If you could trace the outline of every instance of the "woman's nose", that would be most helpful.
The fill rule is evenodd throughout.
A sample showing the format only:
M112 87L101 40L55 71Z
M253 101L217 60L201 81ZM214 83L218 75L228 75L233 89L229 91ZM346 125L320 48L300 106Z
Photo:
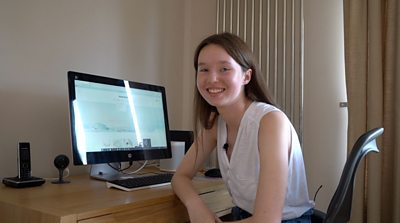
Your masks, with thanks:
M210 83L218 81L218 73L215 71L210 70L209 73L208 78L208 82L210 82Z

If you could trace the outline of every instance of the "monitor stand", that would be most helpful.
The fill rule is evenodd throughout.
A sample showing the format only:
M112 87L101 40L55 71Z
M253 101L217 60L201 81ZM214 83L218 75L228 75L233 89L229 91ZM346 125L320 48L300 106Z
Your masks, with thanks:
M95 164L90 166L90 177L99 180L106 181L110 181L119 179L123 178L123 174L110 167L108 164Z

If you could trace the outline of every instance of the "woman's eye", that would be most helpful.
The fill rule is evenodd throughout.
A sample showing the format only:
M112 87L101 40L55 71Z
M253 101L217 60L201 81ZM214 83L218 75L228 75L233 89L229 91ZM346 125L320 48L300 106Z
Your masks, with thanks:
M208 69L204 68L201 68L197 71L200 72L208 72Z
M225 67L221 69L222 72L226 72L230 70L231 69Z

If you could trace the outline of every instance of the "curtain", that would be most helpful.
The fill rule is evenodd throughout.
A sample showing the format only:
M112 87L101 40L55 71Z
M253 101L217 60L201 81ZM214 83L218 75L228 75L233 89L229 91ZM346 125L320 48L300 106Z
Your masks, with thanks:
M284 111L289 118L296 129L301 142L303 137L303 82L304 76L303 71L304 53L303 46L304 42L303 11L303 0L217 0L217 33L226 32L234 33L238 35L250 46L260 63L262 72L265 76L267 86L280 109Z
M379 142L380 153L368 155L357 171L352 213L350 222L358 223L363 222L400 223L400 217L400 114L400 4L398 0L344 0L345 53L346 79L349 118L348 127L348 144L350 149L360 135L370 129L377 127L384 127L385 131Z

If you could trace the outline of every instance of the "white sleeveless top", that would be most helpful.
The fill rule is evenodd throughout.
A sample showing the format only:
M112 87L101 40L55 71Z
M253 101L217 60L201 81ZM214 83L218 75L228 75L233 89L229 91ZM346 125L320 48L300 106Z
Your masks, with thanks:
M218 118L218 127L217 150L219 165L223 179L232 197L234 204L250 213L253 213L258 183L260 164L258 145L258 134L260 121L263 116L269 112L282 112L274 106L265 103L253 102L246 111L241 121L230 162L223 147L227 140L227 130L225 122L220 115ZM299 217L308 210L314 207L314 204L309 198L305 170L301 148L296 131L291 124L291 134L292 138L291 151L289 159L288 187L285 197L285 201L282 216L282 221Z

